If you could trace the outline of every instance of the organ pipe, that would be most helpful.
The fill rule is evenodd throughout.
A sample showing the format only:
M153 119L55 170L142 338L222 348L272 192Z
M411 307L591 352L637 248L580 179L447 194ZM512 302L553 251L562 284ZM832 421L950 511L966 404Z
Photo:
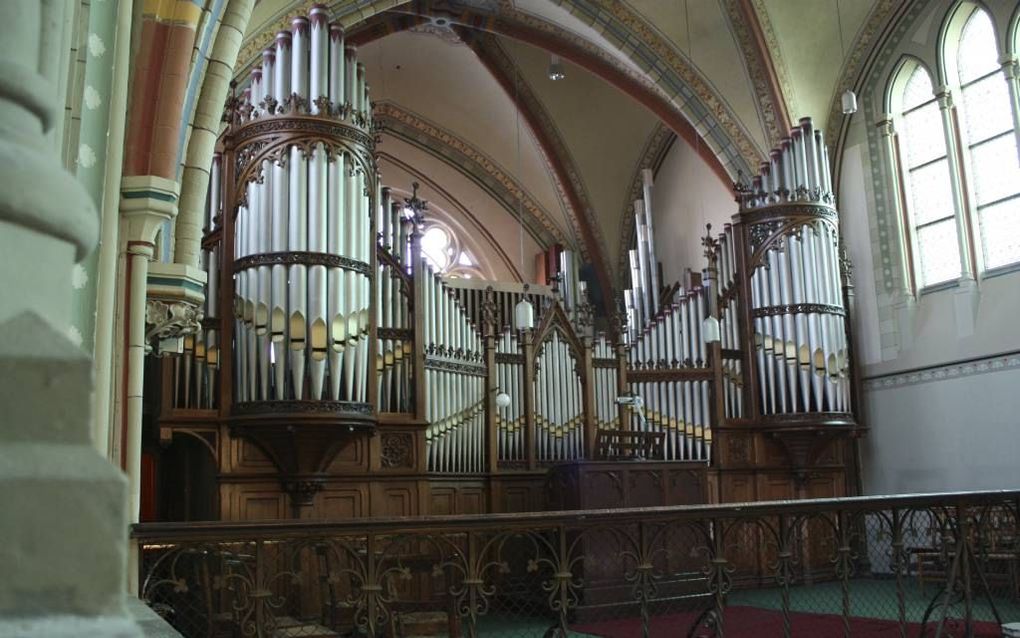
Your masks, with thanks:
M640 189L628 212L634 216L636 243L628 253L630 284L623 292L625 320L616 333L596 333L586 321L587 294L575 252L561 251L557 286L477 285L441 277L421 257L419 245L426 207L415 191L402 202L376 172L366 71L338 25L329 25L325 9L313 7L308 18L297 18L262 55L227 129L223 154L214 158L206 224L210 238L228 219L230 244L203 244L203 262L210 274L203 332L185 341L185 355L173 363L175 406L214 410L217 381L233 383L233 412L265 412L286 404L323 405L326 413L374 418L375 413L405 414L425 421L425 467L436 474L475 474L496 467L521 469L587 458L599 431L640 428L663 437L666 460L711 461L715 428L727 421L761 417L770 422L823 414L848 415L851 407L849 350L840 273L839 231L823 134L805 118L772 150L749 185L739 188L739 211L719 233L705 235L706 264L670 286L659 280L655 244L652 171L642 171ZM642 397L647 419L634 419L616 405L622 392ZM299 120L315 133L268 138L266 122L283 127ZM234 294L234 308L219 309L216 291L226 285ZM706 318L718 321L718 339L706 344ZM232 364L232 378L218 379L222 351ZM506 392L511 402L497 409L489 391ZM531 308L531 317L515 317L517 308Z
M342 27L329 24L327 9L318 4L305 16L293 18L290 29L277 34L273 46L263 52L262 64L252 71L247 99L237 106L225 139L237 167L234 263L237 320L235 324L235 387L238 410L265 410L255 405L272 400L277 407L293 401L336 402L338 414L348 411L365 417L375 411L368 404L375 371L367 365L377 346L371 342L372 277L375 273L374 208L378 203L373 137L368 118L369 99L364 81L349 83L357 74L356 53L345 45Z

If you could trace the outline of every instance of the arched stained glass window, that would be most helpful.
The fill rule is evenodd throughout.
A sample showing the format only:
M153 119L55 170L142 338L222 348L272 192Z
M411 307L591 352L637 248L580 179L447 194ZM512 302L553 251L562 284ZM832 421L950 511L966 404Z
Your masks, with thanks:
M453 232L445 226L435 222L428 222L424 230L421 240L422 254L434 271L445 276L465 278L482 278L478 266L477 262L466 248L461 247L460 242Z
M960 89L961 132L967 151L972 203L979 229L984 267L990 269L1020 261L1020 170L1009 89L1000 69L995 33L991 19L985 11L975 7L963 27L956 51L956 67Z
M925 68L917 64L902 71L909 74L898 97L901 111L898 125L906 203L915 253L916 275L921 288L959 278L960 273L960 257L950 170L941 115L934 93L931 77Z

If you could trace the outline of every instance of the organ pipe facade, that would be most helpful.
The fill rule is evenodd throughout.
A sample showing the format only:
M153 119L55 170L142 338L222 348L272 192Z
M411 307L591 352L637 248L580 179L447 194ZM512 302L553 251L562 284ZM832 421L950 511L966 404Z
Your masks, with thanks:
M851 354L837 224L824 142L807 119L774 152L750 185L739 187L739 211L720 232L705 235L705 262L678 282L660 282L653 224L654 185L651 171L643 172L641 197L632 204L637 236L623 308L605 330L596 331L575 251L562 250L553 286L444 278L433 272L420 250L428 208L414 187L408 192L384 186L376 167L369 87L355 51L319 5L279 35L228 107L228 125L213 163L202 255L209 282L202 331L186 340L184 354L165 363L161 439L166 442L179 430L203 438L223 468L224 517L236 517L244 487L230 487L232 473L251 478L240 441L252 441L271 463L296 516L336 480L387 473L439 481L539 476L552 465L600 458L599 438L630 430L655 438L658 458L730 471L737 437L764 432L787 447L791 466L810 466L791 434L854 429ZM516 330L513 308L526 298L535 309L535 328Z

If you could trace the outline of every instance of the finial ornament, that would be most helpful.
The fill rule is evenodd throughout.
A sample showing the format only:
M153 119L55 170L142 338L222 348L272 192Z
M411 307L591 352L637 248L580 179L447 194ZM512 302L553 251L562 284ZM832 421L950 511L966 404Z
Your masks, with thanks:
M706 223L706 234L702 239L702 244L705 248L704 252L704 256L708 259L710 266L714 266L718 250L719 243L717 239L712 235L711 230L712 226L711 223Z
M420 226L424 221L424 214L428 209L428 204L427 200L423 200L418 197L418 191L421 185L417 182L412 182L412 194L410 198L404 198L405 207L411 210L413 220L416 226Z

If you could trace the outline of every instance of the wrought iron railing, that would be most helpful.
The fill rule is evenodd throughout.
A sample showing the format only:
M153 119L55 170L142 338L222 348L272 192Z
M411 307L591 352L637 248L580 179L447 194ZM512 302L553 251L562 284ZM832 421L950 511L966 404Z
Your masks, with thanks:
M706 506L317 522L139 524L132 531L142 550L141 596L185 636L253 636L277 638L296 636L476 636L491 637L596 636L620 638L643 636L999 636L1001 624L1020 620L1020 490L794 501Z

